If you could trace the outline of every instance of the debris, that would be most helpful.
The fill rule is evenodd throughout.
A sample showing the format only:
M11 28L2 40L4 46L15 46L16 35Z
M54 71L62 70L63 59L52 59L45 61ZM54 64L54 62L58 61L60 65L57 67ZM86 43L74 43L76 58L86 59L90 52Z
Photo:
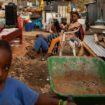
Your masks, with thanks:
M10 77L13 77L23 82L36 91L41 92L42 92L41 89L46 92L48 92L48 88L49 90L48 86L46 86L48 83L49 82L45 79L48 77L47 62L48 61L43 61L43 62L35 58L34 53L33 49L32 51L32 46L34 42L34 41L33 42L31 38L30 40L31 40L30 42L28 38L28 42L27 40L24 42L29 43L29 46L24 49L26 49L26 53L23 57L23 55L21 56L17 56L13 57L12 65L11 66L11 70L9 74ZM18 51L22 52L20 50L20 49ZM13 54L15 53L14 51ZM34 38L32 39L34 40ZM44 90L43 88L44 86Z
M44 93L49 93L50 89L50 86L51 85L47 84L43 87L45 88L41 88L41 92Z

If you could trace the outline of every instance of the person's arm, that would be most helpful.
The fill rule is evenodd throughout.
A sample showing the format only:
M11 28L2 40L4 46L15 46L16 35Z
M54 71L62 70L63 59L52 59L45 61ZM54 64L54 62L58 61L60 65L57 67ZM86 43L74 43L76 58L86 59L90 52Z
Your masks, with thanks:
M68 25L65 25L61 24L62 31L63 30L67 31L68 27L67 29Z
M76 22L76 23L71 24L68 29L69 31L73 31L79 28L80 27L80 23Z
M39 95L39 97L35 105L58 105L59 102L60 101L54 98L51 98L44 95Z
M59 99L49 97L44 95L39 95L39 97L35 105L63 105L65 103L61 100L57 100ZM67 101L65 102L66 104L64 105L76 105L76 104L72 102Z

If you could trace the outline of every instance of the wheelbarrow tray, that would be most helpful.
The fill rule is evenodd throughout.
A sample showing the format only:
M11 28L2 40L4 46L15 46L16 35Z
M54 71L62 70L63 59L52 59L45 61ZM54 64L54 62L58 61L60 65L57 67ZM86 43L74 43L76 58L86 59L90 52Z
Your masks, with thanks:
M98 104L99 104L99 105L104 103L104 105L105 105L105 93L100 93L102 94L98 93L96 94L91 93L79 94L76 94L76 90L75 89L75 94L71 94L67 93L66 94L62 93L61 89L59 88L58 90L56 87L57 84L60 84L58 80L58 83L55 82L55 78L58 77L64 77L66 73L65 72L69 73L69 72L73 70L78 73L77 74L77 79L74 78L76 75L72 76L72 81L73 79L72 83L76 83L78 84L79 82L83 82L84 80L77 81L78 77L83 69L84 69L84 73L87 75L93 75L93 76L95 75L99 80L98 82L104 86L105 86L105 62L99 58L96 58L92 57L94 58L82 57L70 57L66 56L60 57L53 57L55 56L48 58L48 66L50 82L51 90L58 95L58 96L64 98L62 99L66 99L68 96L72 96L72 97L77 103L81 105L85 103L85 105ZM61 88L64 84L62 81ZM71 82L67 81L67 85L68 84ZM94 78L93 80L90 80L94 82ZM77 93L78 93L78 89L77 88ZM69 78L69 74L67 75ZM82 87L80 90L82 91ZM66 92L66 89L65 90Z

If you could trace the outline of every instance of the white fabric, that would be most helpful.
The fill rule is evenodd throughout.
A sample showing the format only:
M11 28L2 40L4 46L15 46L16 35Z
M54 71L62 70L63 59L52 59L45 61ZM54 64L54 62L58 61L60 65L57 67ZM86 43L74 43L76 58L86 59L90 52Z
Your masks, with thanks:
M3 32L0 32L0 40L2 36L5 36L17 30L19 28L14 28L6 29L6 28L1 31Z

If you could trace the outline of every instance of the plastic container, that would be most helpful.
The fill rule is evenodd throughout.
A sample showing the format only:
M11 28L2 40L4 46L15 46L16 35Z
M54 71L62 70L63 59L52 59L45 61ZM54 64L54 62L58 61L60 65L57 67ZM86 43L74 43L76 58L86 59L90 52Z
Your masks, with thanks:
M76 88L77 90L75 90L75 94L65 94L60 91L65 83L69 86L68 84L72 83L71 82L69 81L61 82L54 82L55 78L60 76L63 77L70 77L73 83L75 84L79 84L80 81L82 83L84 80L85 82L84 77L87 76L92 76L92 78L87 79L87 83L88 82L92 81L95 82L94 79L92 79L94 76L101 80L97 83L104 85L102 86L105 86L105 62L102 60L98 58L94 58L80 57L50 57L48 60L48 66L50 82L51 88L53 92L57 94L60 98L66 99L68 96L72 96L73 100L78 104L76 105L105 105L105 93L101 94L90 93L88 94L78 94L78 88L80 92L80 90L83 91L83 90L82 86L80 89L79 85L77 85L73 88ZM59 89L56 88L57 84L59 84L61 85ZM72 70L74 72L76 73L73 75L70 74ZM79 80L80 76L83 79ZM68 88L71 90L71 88L73 89L72 87ZM92 89L95 90L94 86ZM83 73L81 76L81 72ZM66 87L65 90L63 91L66 91Z
M25 26L25 30L26 32L30 32L32 29L32 23L26 23Z

